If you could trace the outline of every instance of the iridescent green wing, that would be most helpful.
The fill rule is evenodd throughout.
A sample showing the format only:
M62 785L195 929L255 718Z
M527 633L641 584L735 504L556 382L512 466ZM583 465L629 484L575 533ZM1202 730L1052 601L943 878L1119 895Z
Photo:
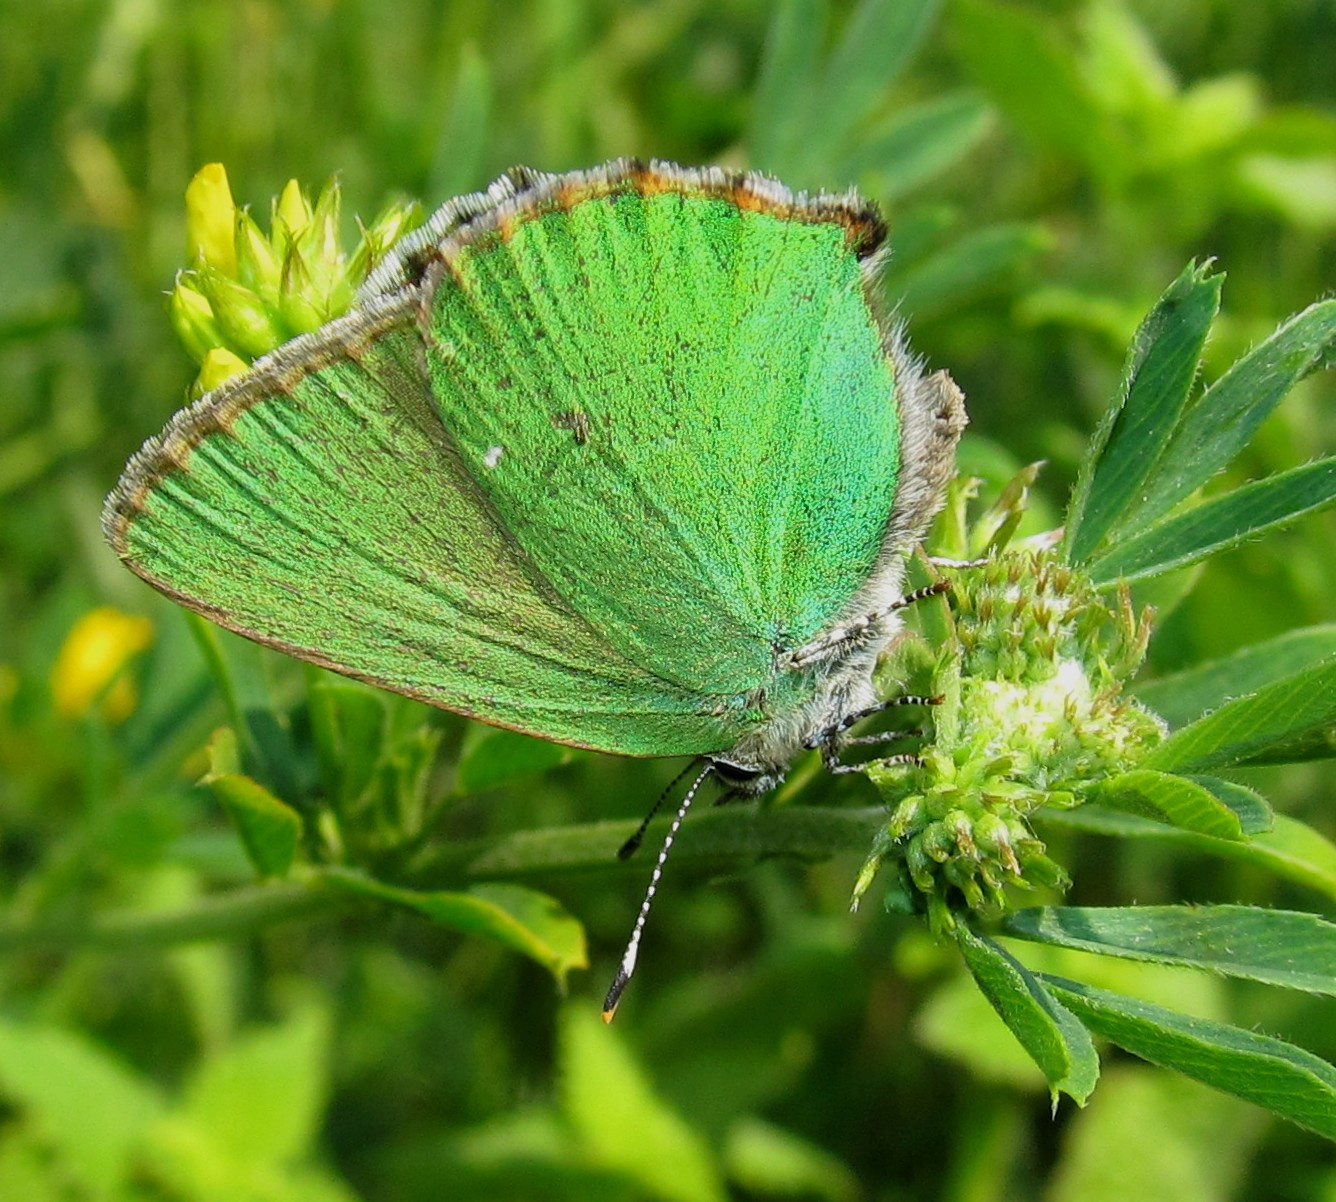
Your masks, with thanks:
M883 237L877 214L857 198L804 199L759 176L621 163L586 173L547 178L437 243L424 261L426 352L435 401L467 468L536 566L573 608L630 660L692 692L759 699L781 655L827 627L866 583L878 561L896 494L900 460L895 375L884 333L866 298L866 262Z
M414 296L374 300L369 308L284 347L243 377L211 393L179 416L135 457L108 502L104 520L110 543L135 572L178 602L238 632L307 660L462 713L562 741L629 754L696 754L730 745L737 732L710 713L718 700L702 698L627 658L565 602L511 536L444 429L425 374Z

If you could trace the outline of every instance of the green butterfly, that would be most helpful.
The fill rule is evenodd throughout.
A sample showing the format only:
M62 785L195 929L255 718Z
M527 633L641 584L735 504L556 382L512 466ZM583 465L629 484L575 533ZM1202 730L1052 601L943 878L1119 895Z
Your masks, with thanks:
M906 556L940 506L965 418L961 393L944 373L925 377L871 297L886 229L875 207L854 195L808 197L759 174L623 161L559 176L515 168L484 191L448 202L369 277L353 312L280 348L179 414L134 456L105 506L104 531L121 560L156 589L227 628L316 664L497 725L596 750L639 756L701 756L705 762L685 804L710 773L748 795L772 789L801 749L822 746L831 762L842 731L878 704L871 671L899 624ZM629 978L644 911L622 967Z

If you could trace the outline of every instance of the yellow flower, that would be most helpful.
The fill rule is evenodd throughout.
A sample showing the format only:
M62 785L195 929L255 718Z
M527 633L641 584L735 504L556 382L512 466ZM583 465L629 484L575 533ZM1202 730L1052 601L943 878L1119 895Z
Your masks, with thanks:
M340 195L337 181L331 179L312 204L296 180L290 180L272 206L270 230L267 235L245 209L236 207L224 167L216 162L201 168L186 189L188 267L179 273L168 301L169 316L180 340L201 369L193 391L197 395L246 370L249 364L298 334L309 332L350 310L362 282L395 241L421 223L420 206L402 199L392 202L369 229L359 225L361 236L351 254L345 254L340 239Z
M80 718L101 698L102 713L109 721L120 722L134 710L137 698L133 682L123 671L128 661L151 643L153 635L152 625L146 618L125 614L109 607L100 607L86 614L75 623L59 652L51 674L51 688L56 711L69 718Z

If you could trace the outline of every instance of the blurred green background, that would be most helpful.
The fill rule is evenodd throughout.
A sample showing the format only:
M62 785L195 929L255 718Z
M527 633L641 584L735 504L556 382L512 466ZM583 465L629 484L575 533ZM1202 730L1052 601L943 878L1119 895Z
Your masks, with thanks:
M434 205L518 162L559 171L629 154L764 168L797 187L859 187L885 207L895 250L884 281L921 354L962 383L974 419L962 462L992 484L1042 457L1040 518L1060 512L1083 442L1111 394L1136 321L1188 259L1214 257L1229 276L1207 366L1217 370L1336 281L1336 8L1328 0L1087 2L728 0L443 2L72 0L0 6L0 887L0 1199L723 1199L1336 1199L1331 1148L1244 1105L1114 1055L1088 1110L1051 1115L1040 1077L915 922L846 904L859 855L808 865L774 861L720 876L671 865L635 985L611 1034L595 1023L599 1001L639 900L647 863L536 879L587 926L593 970L572 974L568 1000L531 961L408 915L376 910L246 930L218 942L151 942L106 926L106 915L184 912L253 878L236 836L199 779L210 732L228 718L183 616L124 572L100 539L97 513L125 458L180 405L194 369L172 340L163 301L184 253L183 187L202 163L224 161L238 199L262 216L285 181L341 178L348 227L399 193ZM642 812L679 767L502 744L460 720L404 703L396 719L441 740L430 773L445 810L435 845ZM1164 593L1151 671L1167 671L1336 614L1336 528L1328 515L1217 560L1185 601ZM1229 864L1076 840L1061 848L1080 903L1212 900L1313 907L1316 900ZM1278 1032L1333 1060L1331 1005L1138 968L1140 987L1192 1011ZM1330 375L1296 388L1233 472L1259 476L1332 451L1336 424ZM1336 832L1328 768L1256 771L1270 799L1323 831ZM307 746L299 667L269 656L264 669L298 746ZM803 798L871 805L868 787L814 780ZM36 924L55 935L34 948L13 933Z

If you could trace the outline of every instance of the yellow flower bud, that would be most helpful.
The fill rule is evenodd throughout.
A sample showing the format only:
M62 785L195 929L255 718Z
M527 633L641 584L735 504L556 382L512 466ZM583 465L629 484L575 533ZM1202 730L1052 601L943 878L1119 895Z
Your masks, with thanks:
M81 718L100 698L104 717L113 722L121 721L133 711L137 698L133 682L123 671L128 661L152 643L153 629L148 619L123 613L109 607L100 607L86 614L74 625L59 652L51 674L52 697L57 711L68 718Z
M249 369L248 363L226 347L215 347L210 350L203 359L195 388L196 395L201 395L217 387L229 379L246 373Z
M209 265L230 276L236 272L235 235L236 211L225 169L221 163L211 163L200 169L186 188L187 230L187 261L193 265Z
M275 204L271 223L274 243L280 255L285 255L294 241L310 223L312 219L311 208L296 179L290 179Z

